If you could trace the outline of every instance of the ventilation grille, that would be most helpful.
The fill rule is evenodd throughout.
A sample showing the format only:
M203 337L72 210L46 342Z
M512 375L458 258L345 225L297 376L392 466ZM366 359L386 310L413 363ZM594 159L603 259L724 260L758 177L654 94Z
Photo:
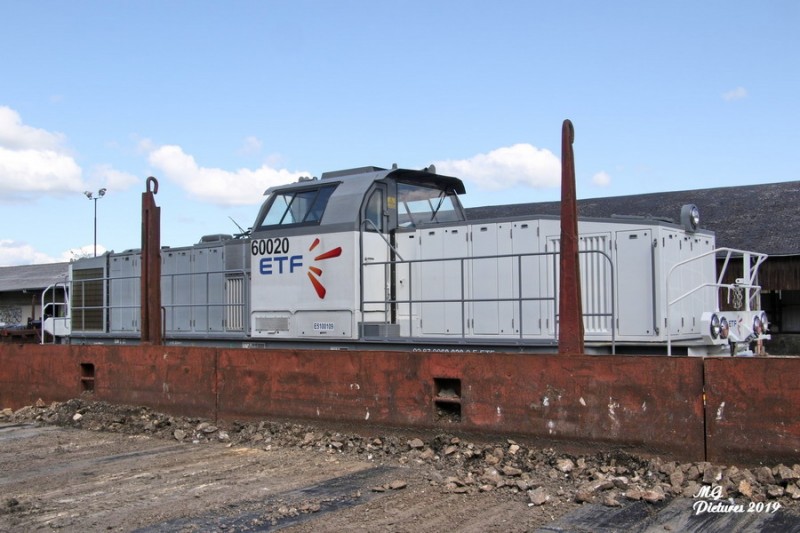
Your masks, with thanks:
M93 268L89 269L73 269L73 280L71 288L72 327L75 331L103 331L104 321L103 317L104 307L104 270L100 268Z
M610 333L610 318L612 297L611 292L611 267L606 256L599 253L581 253L580 258L580 269L585 333L603 334ZM583 236L580 241L580 251L590 251L605 252L610 249L607 235Z
M244 331L245 301L245 295L244 278L229 278L225 280L225 298L226 320L227 330L232 331Z
M256 317L255 322L256 330L263 331L289 331L289 317Z

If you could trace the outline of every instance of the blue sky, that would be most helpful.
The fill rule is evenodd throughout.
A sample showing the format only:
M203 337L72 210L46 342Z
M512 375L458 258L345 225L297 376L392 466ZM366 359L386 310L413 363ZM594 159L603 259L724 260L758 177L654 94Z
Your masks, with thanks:
M98 203L98 251L135 248L140 246L141 197L147 176L157 176L160 185L156 200L162 211L162 245L183 246L197 242L204 234L237 232L231 218L246 227L252 224L267 187L326 171L367 165L421 168L435 162L438 170L466 180L466 206L558 200L561 122L567 117L574 122L578 197L583 198L799 180L800 1L468 1L360 1L22 2L0 0L0 213L0 266L58 261L93 251L93 205L82 192L109 189Z

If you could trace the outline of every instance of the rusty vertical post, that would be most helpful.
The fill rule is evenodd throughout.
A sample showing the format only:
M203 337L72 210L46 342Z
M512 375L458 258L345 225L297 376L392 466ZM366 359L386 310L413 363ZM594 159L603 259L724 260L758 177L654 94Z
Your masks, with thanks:
M582 318L582 310L579 259L577 202L576 195L574 157L572 145L574 140L574 129L570 120L564 120L562 127L562 164L561 207L560 270L558 340L559 354L568 355L584 354L584 330Z
M160 209L155 203L154 196L158 190L158 183L155 177L148 177L147 182L147 190L142 195L142 232L141 291L141 343L157 345L162 344L161 297L161 269L160 246ZM151 192L151 183L154 189Z

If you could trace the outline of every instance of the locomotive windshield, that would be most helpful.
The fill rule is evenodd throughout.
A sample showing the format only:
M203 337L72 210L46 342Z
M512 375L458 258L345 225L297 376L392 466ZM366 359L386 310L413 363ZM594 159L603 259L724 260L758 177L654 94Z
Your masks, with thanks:
M309 189L297 191L276 192L266 213L257 226L262 227L307 224L319 224L328 201L336 186L330 185Z
M457 207L459 204L454 191L450 189L445 190L439 187L416 183L411 183L399 181L397 184L398 222L401 227L409 227L424 224L459 221L463 219L460 211Z

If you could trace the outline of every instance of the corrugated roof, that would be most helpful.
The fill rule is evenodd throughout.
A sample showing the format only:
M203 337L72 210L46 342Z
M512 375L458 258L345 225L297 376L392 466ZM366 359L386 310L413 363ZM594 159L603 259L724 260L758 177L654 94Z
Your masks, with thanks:
M68 275L69 263L65 262L60 263L0 267L0 292L19 291L24 289L37 290L43 289L57 282L64 281Z
M776 256L791 255L800 255L800 219L798 215L800 200L800 181L646 194L577 200L579 217L608 217L615 215L669 217L679 223L681 205L694 204L698 206L701 218L700 227L715 232L717 246L748 250ZM560 202L541 202L506 205L466 208L467 217L472 220L533 215L560 215Z

